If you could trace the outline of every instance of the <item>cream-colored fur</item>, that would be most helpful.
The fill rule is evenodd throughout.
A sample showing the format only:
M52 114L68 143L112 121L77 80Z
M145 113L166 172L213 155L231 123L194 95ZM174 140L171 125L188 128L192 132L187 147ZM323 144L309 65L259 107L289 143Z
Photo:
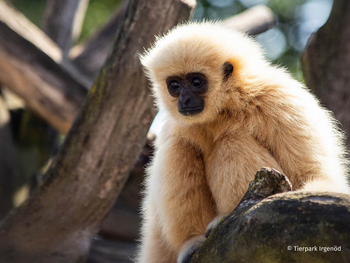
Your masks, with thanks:
M250 38L214 23L207 22L182 25L170 31L166 36L158 38L154 46L140 58L151 81L158 108L167 112L167 117L162 132L157 139L155 156L149 169L143 205L143 215L142 244L137 263L174 263L184 244L196 236L204 236L207 226L216 216L230 213L235 208L247 189L249 183L260 168L265 167L274 168L286 174L292 183L294 190L308 190L350 193L346 178L346 163L342 141L342 134L337 129L329 112L320 106L319 101L300 83L292 78L285 70L272 65L265 60L259 46ZM167 90L166 77L176 75L184 75L190 72L200 72L208 76L209 90L205 95L205 107L201 113L192 117L181 115L177 109L177 99L170 96ZM223 78L222 66L227 61L235 67L232 76L225 82Z

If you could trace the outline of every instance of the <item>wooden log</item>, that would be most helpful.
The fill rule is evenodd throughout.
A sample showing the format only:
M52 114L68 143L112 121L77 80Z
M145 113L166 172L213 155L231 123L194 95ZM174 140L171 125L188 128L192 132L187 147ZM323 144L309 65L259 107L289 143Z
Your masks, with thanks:
M275 262L350 262L350 240L349 236L350 230L350 196L345 194L312 192L290 192L291 186L287 178L276 171L268 169L262 169L256 175L254 180L250 183L248 191L236 209L219 223L217 227L213 229L207 239L190 260L191 263L206 263L219 262L223 263L244 262L258 262L262 263ZM311 249L315 247L313 251L305 252L305 248ZM304 251L298 250L301 246ZM333 248L333 252L328 251Z
M7 5L4 1L0 1L0 82L23 98L29 108L51 123L56 128L66 133L69 129L76 115L86 98L86 93L90 82L81 74L77 70L71 63L62 59L62 54L59 48L44 34L23 16Z
M141 52L155 40L154 36L169 29L179 22L187 19L192 15L195 4L193 1L167 0L163 1L151 0L131 0L124 20L117 29L117 36L111 53L92 88L85 105L74 123L56 160L52 165L46 175L47 179L26 202L7 217L0 225L0 258L5 262L17 263L28 262L63 263L83 262L86 258L92 240L104 218L116 199L139 155L145 142L147 132L155 114L152 98L137 54Z
M347 146L350 151L350 91L349 87L350 79L349 69L350 61L350 2L346 0L338 0L333 2L333 7L328 20L316 33L312 35L306 48L302 56L302 67L307 86L312 89L324 105L331 110L342 125L342 129L347 133Z
M60 47L63 53L64 58L68 57L71 46L80 34L81 29L87 6L88 6L89 0L62 0L58 1L54 0L46 0L46 6L42 23L42 28L45 33Z

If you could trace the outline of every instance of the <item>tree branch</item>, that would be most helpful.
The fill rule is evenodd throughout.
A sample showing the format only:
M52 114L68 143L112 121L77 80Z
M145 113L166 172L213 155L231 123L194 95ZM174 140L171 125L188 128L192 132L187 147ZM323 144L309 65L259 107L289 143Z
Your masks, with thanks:
M154 148L154 137L150 139L148 135L147 142L135 165L117 201L103 222L100 230L99 235L109 238L134 242L140 238L139 232L141 221L139 213L141 197L142 187L145 175L145 167L153 156Z
M43 33L36 27L28 21L25 17L8 6L4 1L0 1L0 82L23 98L30 109L37 113L59 130L67 133L78 111L81 107L86 98L86 92L90 82L78 72L76 68L68 61L63 61L60 49Z
M112 18L99 30L91 37L83 43L76 46L72 49L70 55L73 62L78 68L88 76L93 79L105 61L114 39L116 30L125 15L126 10L129 0L124 0L119 7Z
M247 10L239 14L227 19L222 22L223 25L246 33L249 35L256 35L266 31L276 25L276 19L274 14L271 9L266 6L262 5L258 5Z
M62 0L58 1L54 0L47 0L46 5L42 26L43 31L54 41L56 42L61 49L64 57L68 57L69 52L73 42L80 34L81 28L85 13L89 0Z

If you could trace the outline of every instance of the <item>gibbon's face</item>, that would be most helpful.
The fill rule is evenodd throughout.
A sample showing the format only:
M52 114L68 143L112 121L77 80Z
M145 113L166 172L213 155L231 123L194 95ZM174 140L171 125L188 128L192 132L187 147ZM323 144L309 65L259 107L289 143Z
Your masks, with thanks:
M202 112L206 106L205 101L205 95L209 89L208 80L206 75L200 72L191 72L181 76L169 76L166 80L167 88L170 95L171 96L177 99L177 109L180 114L184 116L193 116L198 114ZM225 62L222 68L223 72L223 79L226 80L232 75L233 70L233 66L230 62Z
M183 78L179 76L172 76L168 77L166 81L169 94L173 97L178 99L177 107L179 113L185 116L191 116L196 115L203 111L205 104L205 100L203 96L208 90L208 84L206 76L203 73L196 72L186 74Z
M171 30L164 37L159 37L153 46L141 56L141 61L152 84L152 88L158 107L168 113L174 119L182 124L203 123L213 121L228 107L232 108L237 101L235 93L237 89L247 87L246 82L250 77L253 67L260 75L265 65L259 62L263 61L260 50L254 41L243 35L214 23L193 23L181 25Z

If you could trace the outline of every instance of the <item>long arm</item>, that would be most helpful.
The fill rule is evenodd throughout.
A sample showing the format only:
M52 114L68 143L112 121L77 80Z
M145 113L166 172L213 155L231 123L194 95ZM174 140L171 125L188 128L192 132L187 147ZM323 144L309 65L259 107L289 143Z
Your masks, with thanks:
M178 255L185 242L196 237L204 235L208 224L215 216L214 211L214 206L211 194L205 179L204 166L200 150L189 143L176 138L170 138L158 148L156 155L151 166L148 170L149 177L147 181L146 198L144 205L144 229L143 245L141 253L144 259L139 262L163 262L164 258L164 253L171 253ZM172 251L168 252L164 252L164 246L156 245L150 248L146 243L159 244L167 244ZM154 229L149 231L149 227L157 228L158 235L156 237ZM158 219L155 223L155 217Z

